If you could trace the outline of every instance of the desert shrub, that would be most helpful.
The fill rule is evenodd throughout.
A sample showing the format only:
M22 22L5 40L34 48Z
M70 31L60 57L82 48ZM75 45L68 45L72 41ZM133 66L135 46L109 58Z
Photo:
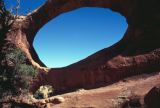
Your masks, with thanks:
M33 66L24 64L21 64L21 66L20 64L18 68L19 74L26 76L31 76L35 77L37 75L37 71L34 67L33 69Z
M9 51L6 51L4 55L5 55L2 61L5 63L3 66L1 64L1 69L2 69L0 73L0 93L6 92L7 91L17 95L18 92L19 94L22 89L28 90L29 86L29 82L31 81L34 76L35 78L37 74L37 70L31 65L27 64L27 58L23 51L21 49L17 48L12 48L12 47L7 50Z
M18 74L24 76L36 76L37 74L37 70L31 65L29 65L26 63L27 59L26 55L24 53L21 49L15 49L10 52L11 53L6 54L6 60L10 62L10 65L14 66L15 75L16 74Z
M55 90L51 87L53 86L48 85L43 85L45 86L40 86L40 88L35 92L33 96L34 96L34 98L38 99L42 99L50 97L51 95L54 91Z
M6 60L8 60L12 62L13 62L14 65L17 65L26 63L26 59L27 59L25 55L22 51L21 49L15 48L16 49L12 48L14 49L11 48L9 53L7 54L6 55Z

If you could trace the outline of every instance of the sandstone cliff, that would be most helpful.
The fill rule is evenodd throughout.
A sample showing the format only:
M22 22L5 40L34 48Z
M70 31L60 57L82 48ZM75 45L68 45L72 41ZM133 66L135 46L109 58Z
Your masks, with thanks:
M160 6L159 8L160 0L47 0L45 4L39 8L25 16L18 16L5 32L2 35L0 39L1 46L0 47L2 56L0 60L3 60L6 54L6 52L12 45L17 48L20 48L25 54L27 58L27 64L31 65L35 67L39 70L39 74L36 80L32 82L30 89L33 92L38 89L40 85L52 85L55 89L57 93L71 91L76 89L81 88L89 89L97 87L105 86L130 76L137 75L144 73L151 73L156 71L160 71L160 43L159 45L160 38L160 34L159 30L160 24ZM34 38L39 29L50 20L63 13L77 9L82 7L94 7L109 8L113 11L118 12L126 18L128 24L128 28L122 40L110 47L102 50L88 57L87 58L69 66L62 68L54 69L56 68L49 69L45 67L38 57L33 47ZM1 62L1 67L5 68L4 67L2 61ZM9 65L10 61L5 64Z
M142 1L134 0L122 0L116 1L118 0L88 1L84 1L74 2L76 1L68 2L65 6L65 0L57 6L63 4L62 8L59 8L55 11L59 14L64 13L62 12L70 11L76 8L87 6L92 7L98 7L109 8L121 14L126 17L128 25L128 29L123 38L123 39L114 45L108 48L103 49L100 51L79 62L63 68L57 69L50 69L48 73L42 76L46 78L42 82L41 79L39 84L50 84L59 91L66 91L75 89L80 88L92 88L106 85L112 83L129 76L142 74L143 73L148 73L160 70L160 45L159 43L160 39L159 34L159 29L160 24L159 19L159 15L160 9L158 5L160 2L157 0L140 0ZM33 14L37 14L39 10L45 9L42 7ZM52 16L50 12L47 11L48 15ZM48 1L48 7L50 4Z

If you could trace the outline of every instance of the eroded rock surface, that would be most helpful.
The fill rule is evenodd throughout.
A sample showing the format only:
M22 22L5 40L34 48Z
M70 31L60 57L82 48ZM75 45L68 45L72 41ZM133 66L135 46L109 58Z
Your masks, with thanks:
M160 106L160 85L157 85L151 89L146 95L144 99L145 103L147 106L147 108L159 108Z
M144 73L148 73L160 70L160 43L159 45L160 37L160 30L159 32L160 24L160 6L159 8L160 0L47 0L45 4L36 10L25 16L18 17L2 39L3 44L0 48L7 48L7 45L12 43L17 47L22 49L25 53L28 59L29 64L31 64L39 69L40 73L39 74L38 80L34 81L31 90L33 92L38 89L42 85L52 85L57 92L62 92L71 91L78 88L85 88L85 89L98 87L110 84L115 82L126 77L137 75ZM82 7L95 7L108 8L125 16L128 24L128 28L122 40L110 47L102 50L92 55L87 58L69 66L63 68L55 69L56 68L48 69L43 67L43 63L39 59L33 47L33 41L36 34L41 27L49 21L57 16L61 14Z
M160 1L156 0L116 0L88 1L81 0L78 2L74 1L70 2L68 0L68 4L62 6L62 8L58 8L56 12L60 14L64 12L73 10L73 9L81 7L90 6L108 8L112 9L114 11L118 12L122 15L126 17L126 20L128 24L128 28L122 40L112 46L108 48L103 49L96 53L83 60L69 66L63 68L55 69L56 68L50 69L48 73L44 75L45 80L41 81L40 80L41 84L47 84L51 85L58 91L68 91L73 90L79 88L92 88L107 85L129 76L138 75L144 73L149 73L160 70L160 43L159 45L160 38L160 34L159 30L160 24L160 8L158 5ZM62 4L65 4L65 0L64 2L60 2L58 6ZM50 6L49 3L48 1L48 6ZM49 12L48 13L50 16Z

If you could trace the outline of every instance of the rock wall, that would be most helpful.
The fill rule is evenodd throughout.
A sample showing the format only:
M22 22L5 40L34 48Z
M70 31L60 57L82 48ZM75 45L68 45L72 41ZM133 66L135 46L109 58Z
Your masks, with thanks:
M34 91L41 85L45 85L47 84L51 85L59 92L64 91L68 91L79 88L92 88L107 85L115 82L129 76L136 75L146 72L152 72L160 70L160 43L159 45L160 38L160 34L159 30L160 26L160 6L159 8L160 0L47 0L45 4L39 8L25 16L18 16L11 27L7 32L2 40L5 40L3 46L4 47L8 47L5 45L12 43L17 47L22 49L25 53L29 61L33 66L38 68L40 72L38 79L33 84L31 90ZM87 58L69 66L63 68L55 69L56 68L49 69L45 68L43 63L39 59L33 47L34 38L39 29L49 21L59 15L63 13L77 9L82 7L95 7L108 8L125 16L128 24L128 28L122 40L110 47L102 50L92 55Z
M157 71L160 71L160 34L159 30L160 26L160 6L159 8L160 1L156 0L118 0L120 1L112 0L104 0L104 4L101 6L99 2L89 1L78 7L82 7L89 4L94 6L106 8L110 8L114 11L118 12L126 17L128 25L129 25L127 31L124 36L122 40L114 45L108 48L103 49L100 51L92 55L87 58L69 66L62 68L54 69L56 68L50 69L48 73L42 75L44 79L39 81L39 84L49 84L53 86L57 91L70 91L79 88L93 88L103 86L117 81L130 76Z

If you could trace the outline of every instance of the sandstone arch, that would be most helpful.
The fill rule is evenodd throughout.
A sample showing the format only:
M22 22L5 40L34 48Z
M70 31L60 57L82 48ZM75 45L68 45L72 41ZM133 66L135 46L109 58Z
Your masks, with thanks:
M65 91L81 87L86 88L91 88L105 85L119 80L132 75L140 74L146 72L152 72L160 70L160 46L159 42L160 38L159 36L160 34L159 30L160 24L160 8L158 5L160 1L156 0L101 0L48 0L45 4L39 8L25 16L19 16L11 27L10 31L6 35L5 40L9 43L14 44L25 52L31 64L39 69L41 73L40 76L44 76L41 78L33 85L32 92L40 85L44 84L48 84L52 85L58 91ZM39 59L32 45L33 43L34 37L40 28L50 20L62 13L76 9L81 7L98 7L109 8L121 14L126 17L128 24L128 28L122 40L110 47L102 50L79 62L64 68L56 69L49 69L43 68L43 63Z

